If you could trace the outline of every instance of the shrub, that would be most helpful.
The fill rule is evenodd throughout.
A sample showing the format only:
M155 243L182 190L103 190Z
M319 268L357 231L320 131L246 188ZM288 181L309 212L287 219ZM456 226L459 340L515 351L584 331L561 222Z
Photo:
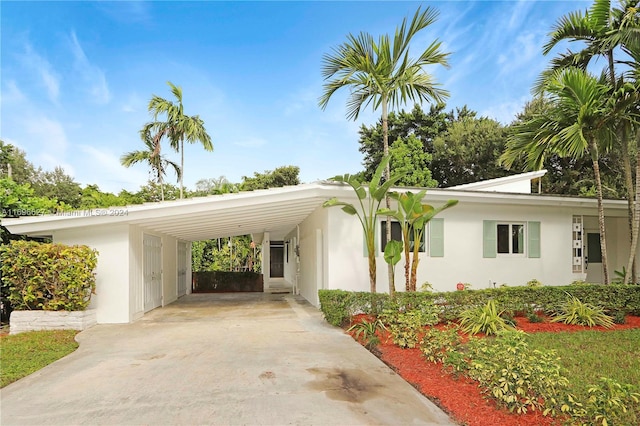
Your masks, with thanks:
M625 324L626 320L626 313L623 311L616 311L614 314L613 318L613 322L616 324Z
M562 322L566 324L581 325L585 325L590 327L598 325L610 328L614 325L612 318L605 314L604 310L600 307L584 303L574 296L569 295L562 309L561 313L555 316L552 320L552 322Z
M379 330L385 330L386 328L380 319L376 319L375 321L371 322L364 320L351 326L347 331L354 331L354 335L356 340L360 340L361 335L364 346L370 349L376 346L380 343L380 340L376 333Z
M394 344L402 348L415 348L418 343L419 337L425 326L430 325L435 325L438 321L438 315L434 307L430 310L423 306L422 309L417 309L405 312L400 312L390 309L383 311L382 319L387 325Z
M542 287L543 285L540 281L536 279L532 279L526 283L526 286L531 287Z
M69 311L84 310L88 307L91 295L95 293L95 277L94 270L97 264L97 251L85 246L69 246L61 244L47 244L25 241L13 241L8 245L0 246L2 282L9 287L10 294L8 298L14 309L31 310L65 310Z
M583 417L589 424L596 424L604 426L611 424L619 424L617 422L623 414L627 414L629 409L637 405L640 400L640 395L633 386L628 384L623 385L612 379L602 377L599 384L590 386L588 390L589 397L587 401L583 404L584 408ZM635 413L631 413L634 420L638 420ZM628 417L625 417L625 421L628 421Z
M432 362L443 362L447 356L454 352L459 350L461 343L461 339L458 333L459 327L457 326L441 330L434 328L429 329L424 335L420 343L420 348L426 359Z
M543 320L535 311L531 310L527 312L526 316L530 323L539 323L543 321Z
M489 300L485 305L472 308L462 312L460 324L464 333L475 334L482 332L488 335L495 334L499 331L511 328L501 316L502 312L498 312L496 304L494 300Z
M562 395L567 394L569 382L564 375L554 351L532 350L525 339L525 333L518 331L499 331L497 339L470 339L467 345L466 365L458 368L466 369L465 374L478 381L485 392L510 410L520 413L538 409L542 410L545 415L559 411L563 411L561 400ZM564 410L569 410L567 405Z

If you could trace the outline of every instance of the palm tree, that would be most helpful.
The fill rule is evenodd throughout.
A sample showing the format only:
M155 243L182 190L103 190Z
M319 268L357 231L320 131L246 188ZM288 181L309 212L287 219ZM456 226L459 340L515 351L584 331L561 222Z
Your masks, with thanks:
M167 159L161 155L161 141L162 133L151 134L154 127L154 123L147 123L140 132L141 138L146 148L145 150L132 151L121 156L121 164L126 167L130 167L136 163L145 162L150 166L152 173L161 190L161 200L164 201L164 176L166 176L167 166L173 168L178 178L181 179L182 173L179 165Z
M154 94L148 105L148 110L152 113L155 121L156 128L159 134L166 135L169 139L171 147L181 154L180 170L184 171L184 140L190 143L201 142L205 150L210 152L213 151L213 146L210 138L204 126L204 122L198 115L192 116L185 115L182 99L182 91L181 87L175 85L167 81L176 100L175 103L155 95ZM179 178L180 188L180 198L183 198L183 172ZM157 121L160 115L166 115L166 121Z
M637 0L621 0L619 8L612 8L610 0L594 0L591 8L583 13L578 10L560 18L550 35L549 40L542 50L546 56L561 41L582 42L586 45L582 50L575 52L569 50L553 59L551 65L551 70L543 74L540 85L552 70L575 66L585 69L594 58L604 57L607 63L606 75L608 75L609 83L614 90L624 85L624 76L618 77L615 70L616 64L637 64L632 51L640 46L640 11ZM631 273L635 277L635 261L634 232L638 227L636 223L640 218L634 218L633 208L634 196L634 188L629 145L634 136L628 132L631 124L622 118L615 123L617 136L620 144L628 203L631 246L629 266L626 270L625 284L629 281ZM620 51L632 60L616 60L615 56Z
M508 139L506 150L500 160L508 167L512 166L517 160L523 157L527 166L540 170L546 155L555 154L565 157L579 158L588 154L592 162L596 185L598 212L604 283L609 284L602 189L599 161L599 149L608 149L615 137L611 124L612 116L610 105L610 87L581 69L573 67L551 73L542 87L543 92L549 96L550 105L548 110L537 114L528 121L515 126L513 135Z
M408 26L406 17L396 31L392 41L387 34L379 36L377 43L370 33L362 32L356 36L349 34L346 42L333 49L332 53L323 55L322 73L326 82L323 86L324 91L319 100L319 106L324 110L333 94L341 88L347 87L351 90L347 105L347 118L357 120L361 109L372 105L374 111L381 107L383 136L383 153L385 157L389 155L388 132L388 109L393 109L410 100L415 102L430 101L440 103L448 96L448 92L440 88L431 75L422 69L428 65L437 64L448 66L447 58L449 54L440 51L441 41L435 40L415 59L409 57L410 43L415 35L435 21L438 15L437 10L427 7L423 12L419 7ZM394 292L392 285L393 270L390 264L388 269L390 293ZM391 241L391 230L390 217L387 217L387 241ZM390 179L390 166L386 165L384 176L386 180ZM386 206L390 209L390 199L386 197Z

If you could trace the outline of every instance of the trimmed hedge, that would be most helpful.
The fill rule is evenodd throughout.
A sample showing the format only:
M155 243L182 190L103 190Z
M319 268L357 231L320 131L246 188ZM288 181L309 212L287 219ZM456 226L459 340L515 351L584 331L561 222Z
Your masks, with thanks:
M83 311L88 307L91 295L95 293L95 275L94 270L97 264L97 251L85 246L69 246L62 244L48 244L29 241L13 241L9 244L0 246L0 268L3 286L8 287L9 293L8 298L14 310Z
M576 297L583 302L602 307L608 312L612 313L620 311L635 315L640 315L640 285L618 285L580 284L581 285L536 287L505 287L493 289L456 291L435 293L427 292L398 292L393 300L386 293L352 292L340 290L319 290L320 306L326 320L331 324L339 326L348 321L352 315L359 313L376 314L384 309L412 310L423 304L436 304L441 306L443 318L449 320L458 319L461 312L471 307L483 305L489 300L495 300L502 310L517 312L525 312L532 309L543 310L548 313L558 312L567 297L567 293Z

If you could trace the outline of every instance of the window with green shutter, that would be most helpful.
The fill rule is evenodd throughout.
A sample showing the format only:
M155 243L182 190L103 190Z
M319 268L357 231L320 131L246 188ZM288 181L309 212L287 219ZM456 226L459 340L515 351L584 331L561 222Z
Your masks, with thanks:
M483 223L483 258L495 258L497 254L497 221L484 220Z
M444 257L444 218L433 218L429 223L429 237L430 257Z

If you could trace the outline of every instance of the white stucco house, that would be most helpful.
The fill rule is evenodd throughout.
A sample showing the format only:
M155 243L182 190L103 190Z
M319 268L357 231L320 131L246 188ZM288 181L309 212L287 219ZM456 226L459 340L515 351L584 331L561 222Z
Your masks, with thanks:
M191 291L190 246L192 241L248 234L252 234L255 242L263 244L263 269L265 288L287 286L317 306L319 289L369 290L368 267L361 228L358 220L336 208L322 208L323 202L333 197L355 202L355 196L351 187L330 182L317 182L295 186L114 208L2 220L11 233L35 236L48 236L59 243L88 245L98 250L97 293L91 301L99 323L126 323L135 320L154 308L168 304ZM443 212L427 226L420 263L418 287L427 280L437 292L454 290L458 282L470 283L475 290L503 284L522 285L534 278L546 285L566 285L575 280L601 281L602 267L600 255L596 200L531 193L531 181L544 175L545 171L522 174L444 189L430 189L425 199L430 204L439 205L449 199L459 199L458 205ZM611 272L627 264L629 246L626 200L606 200L605 206L608 252ZM388 286L382 250L382 225L378 229L378 290L385 291ZM402 262L397 269L396 285L400 291L404 284Z

